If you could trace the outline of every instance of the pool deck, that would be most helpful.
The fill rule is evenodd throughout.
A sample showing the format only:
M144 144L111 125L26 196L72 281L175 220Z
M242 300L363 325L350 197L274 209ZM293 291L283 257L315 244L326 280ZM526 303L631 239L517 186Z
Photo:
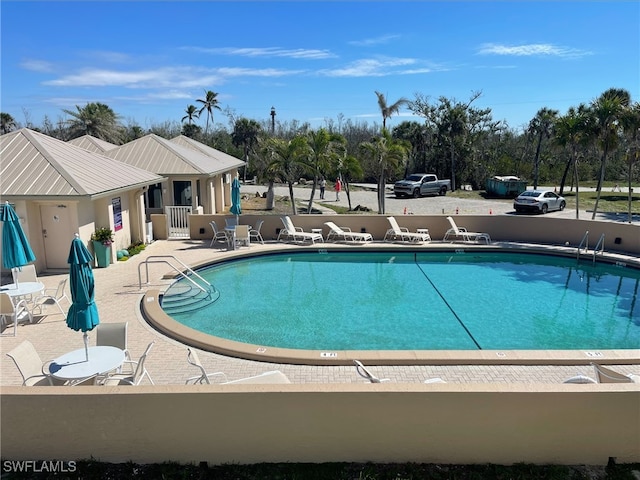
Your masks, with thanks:
M138 359L150 341L156 341L147 361L147 368L156 384L184 384L185 380L199 372L187 363L186 346L162 334L149 325L141 315L139 305L147 290L164 290L172 281L168 276L171 268L161 263L148 264L150 283L139 287L139 267L148 256L172 255L187 265L198 265L211 262L235 254L216 248L209 248L209 240L160 240L152 243L141 253L124 262L118 262L106 268L95 268L96 297L101 323L128 321L128 345L132 359ZM380 365L370 368L376 376L395 382L421 382L432 377L439 377L450 383L557 383L579 374L594 377L593 368L587 364L553 364L555 360L551 357L531 364L514 365L482 363L460 365L452 358L449 364L395 365ZM82 333L73 331L66 326L65 316L50 307L47 314L36 318L34 324L19 324L17 337L8 336L13 332L13 325L5 330L1 339L0 386L20 385L22 380L12 360L4 354L25 340L31 341L44 361L83 347ZM229 357L199 350L200 359L208 372L224 372L230 380L256 375L269 370L281 370L294 383L364 383L352 365L301 365L265 362ZM619 372L640 374L640 350L625 351L620 364L609 364ZM39 278L47 288L55 288L60 280L68 276L68 271L42 273ZM267 241L264 245L252 243L249 249L251 253L298 246ZM379 242L365 246L349 246L349 248L366 248L388 246ZM639 259L620 256L620 261L638 263ZM423 248L442 248L443 243L433 242ZM95 344L95 332L89 332L89 344ZM509 245L492 244L488 248L509 248ZM313 248L324 248L324 244L316 244ZM551 247L539 246L541 252ZM3 283L11 281L3 277Z

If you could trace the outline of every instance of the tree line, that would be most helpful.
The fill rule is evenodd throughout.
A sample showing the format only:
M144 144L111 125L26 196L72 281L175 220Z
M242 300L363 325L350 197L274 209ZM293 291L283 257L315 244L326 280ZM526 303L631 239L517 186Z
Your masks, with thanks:
M293 185L303 178L311 183L309 211L320 179L342 180L350 207L349 184L356 181L378 184L378 213L385 213L384 186L413 172L437 173L440 178L450 177L453 191L462 185L469 185L474 189L484 189L487 180L495 175L516 175L536 187L540 184L557 185L561 195L566 187L578 190L580 182L595 182L598 193L606 180L631 186L640 180L640 104L624 89L610 88L589 103L569 108L564 114L546 107L539 110L524 129L516 130L501 121L493 121L491 108L478 108L474 104L482 92L474 92L464 101L443 97L434 99L418 93L410 100L403 97L392 103L380 92L374 91L383 124L353 121L340 115L335 119L326 119L322 127L314 129L307 123L296 121L257 120L237 116L231 108L221 109L215 92L209 91L186 108L180 122L169 121L144 129L134 122L125 123L108 105L97 102L62 111L66 116L53 123L46 115L41 125L35 126L28 119L24 126L65 141L88 134L119 146L150 133L166 138L184 135L244 160L246 165L242 173L244 179L256 177L270 185L266 203L273 205L272 186L276 183L287 183L295 215L296 209L293 194ZM422 121L404 121L389 130L386 121L403 107L420 117ZM9 113L0 113L1 131L5 133L21 127ZM229 125L214 122L215 109L223 113ZM204 113L206 117L204 130L197 122ZM598 194L593 214L595 219L599 198Z

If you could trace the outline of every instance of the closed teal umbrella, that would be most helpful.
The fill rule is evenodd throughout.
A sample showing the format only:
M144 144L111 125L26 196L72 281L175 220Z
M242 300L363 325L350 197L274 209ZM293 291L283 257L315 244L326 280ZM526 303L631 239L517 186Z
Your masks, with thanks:
M238 216L242 213L241 204L240 183L237 177L235 177L232 183L231 195L232 205L230 209L230 212L236 215L236 223L238 223Z
M77 234L72 242L68 259L70 266L70 286L72 303L67 315L67 323L68 327L74 330L83 332L86 355L88 360L88 336L86 332L91 330L99 324L99 317L97 307L95 303L94 284L94 276L92 270L93 257L82 242Z
M2 238L2 261L4 268L11 269L19 268L35 260L36 258L32 250L20 223L20 220L12 206L7 201L2 209L0 218L3 223Z

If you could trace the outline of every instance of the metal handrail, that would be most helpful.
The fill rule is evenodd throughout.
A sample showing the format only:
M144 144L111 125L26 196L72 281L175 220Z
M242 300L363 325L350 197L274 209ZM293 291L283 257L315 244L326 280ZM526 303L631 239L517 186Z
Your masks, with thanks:
M578 247L577 248L577 255L576 257L579 261L581 249L584 243L585 247L584 252L586 253L588 250L588 239L589 231L587 230L584 235Z
M148 263L164 263L168 265L183 278L190 282L194 286L203 292L209 294L211 291L204 288L196 282L188 275L184 273L185 270L191 275L196 277L209 287L215 291L215 288L206 280L184 263L172 255L163 255L159 256L150 256L148 257L138 265L139 288L142 288L141 267L144 263L146 271L146 280L145 284L149 284L149 274ZM183 270L179 269L169 261L166 259L172 259L179 263L183 268Z
M595 265L596 257L599 249L601 254L604 254L604 244L605 234L603 233L600 237L593 251L593 262Z

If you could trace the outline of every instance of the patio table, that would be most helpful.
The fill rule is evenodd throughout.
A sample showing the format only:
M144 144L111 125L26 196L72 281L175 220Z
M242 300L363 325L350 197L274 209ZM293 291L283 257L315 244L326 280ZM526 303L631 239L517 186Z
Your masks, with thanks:
M88 348L88 360L87 357L87 351L83 348L65 354L53 360L48 366L49 373L55 378L72 383L85 380L118 368L122 365L125 359L125 352L117 347L107 346L96 346Z

